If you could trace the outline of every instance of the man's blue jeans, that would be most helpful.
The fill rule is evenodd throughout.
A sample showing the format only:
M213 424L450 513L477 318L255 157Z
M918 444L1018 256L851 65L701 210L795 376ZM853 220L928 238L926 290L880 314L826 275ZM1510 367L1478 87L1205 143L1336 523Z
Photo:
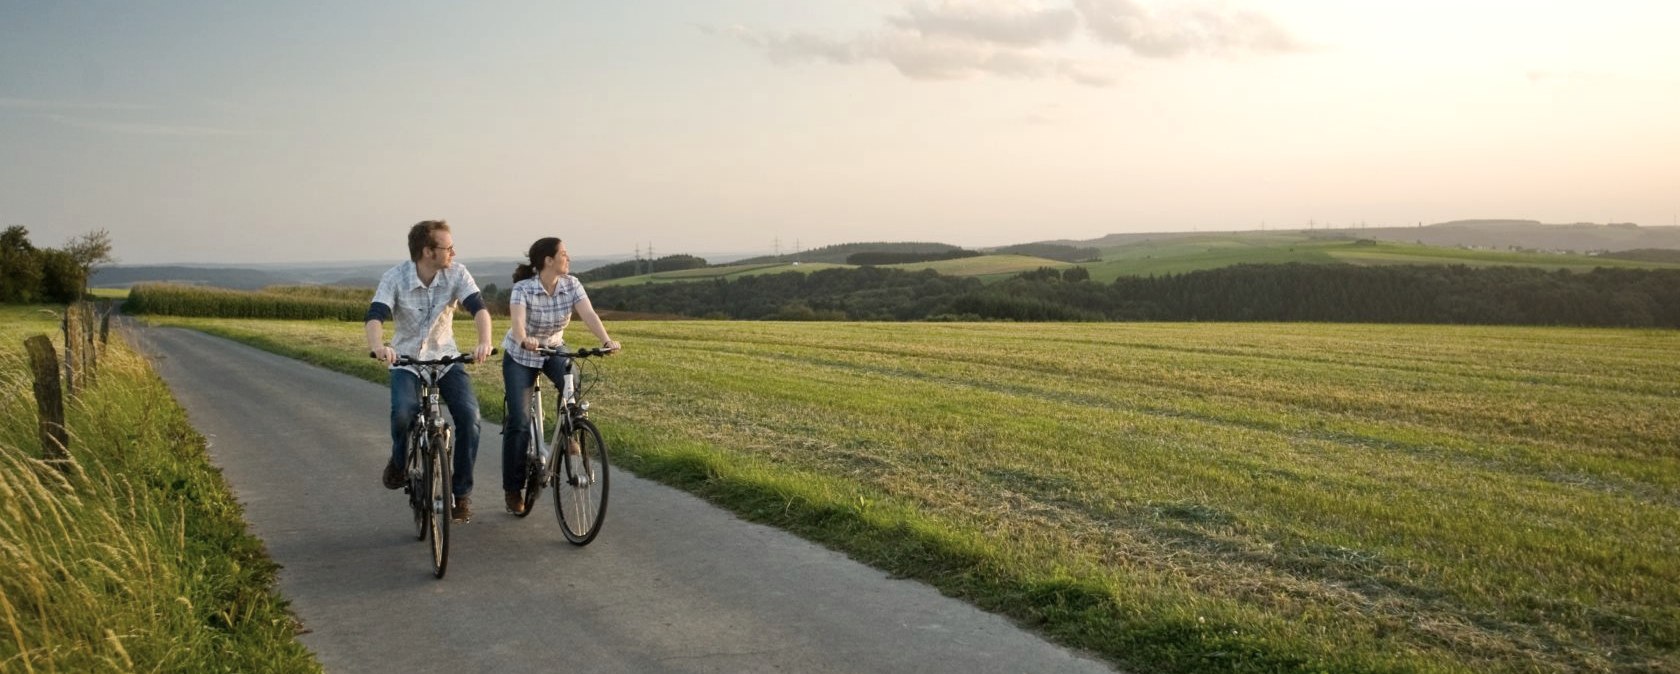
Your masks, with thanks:
M480 432L478 403L471 387L469 378L463 366L456 364L451 366L439 382L440 393L454 422L453 494L458 497L470 494L473 487L473 473ZM392 460L399 465L404 465L407 434L421 408L421 383L418 376L405 369L391 369L391 398Z
M539 369L521 365L504 352L502 367L505 390L506 415L503 422L503 477L504 491L518 491L523 489L527 440L530 435L528 408ZM554 395L548 400L557 401L560 394L562 378L566 371L567 359L559 357L549 357L540 370L555 384Z

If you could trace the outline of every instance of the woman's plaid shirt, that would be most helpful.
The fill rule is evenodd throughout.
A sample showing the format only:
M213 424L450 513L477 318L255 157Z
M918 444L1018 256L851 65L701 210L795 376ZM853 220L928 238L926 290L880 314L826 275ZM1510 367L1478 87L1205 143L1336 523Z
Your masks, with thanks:
M575 305L581 301L587 301L587 295L580 281L573 275L561 275L553 294L549 294L540 283L540 275L514 283L510 291L509 305L524 305L526 313L526 335L551 348L563 345L563 331L569 322ZM515 362L528 367L541 367L545 357L525 349L515 341L511 327L501 345Z

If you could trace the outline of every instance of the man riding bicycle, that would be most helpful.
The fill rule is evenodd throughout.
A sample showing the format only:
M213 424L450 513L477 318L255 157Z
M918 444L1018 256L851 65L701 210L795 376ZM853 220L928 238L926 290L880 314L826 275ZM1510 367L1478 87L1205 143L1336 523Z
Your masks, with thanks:
M399 354L427 360L460 353L453 336L453 314L458 305L472 314L478 338L472 361L481 364L492 351L492 321L475 280L465 267L454 263L455 252L449 226L442 220L429 220L415 224L407 234L411 259L384 272L367 313L365 329L369 351L390 366L392 453L381 479L387 489L397 489L405 485L404 458L407 433L420 408L420 378L414 368L396 366ZM459 522L471 521L470 496L479 437L479 407L465 368L456 363L439 381L440 391L455 424L452 519ZM392 320L396 323L391 344L383 344L383 322Z

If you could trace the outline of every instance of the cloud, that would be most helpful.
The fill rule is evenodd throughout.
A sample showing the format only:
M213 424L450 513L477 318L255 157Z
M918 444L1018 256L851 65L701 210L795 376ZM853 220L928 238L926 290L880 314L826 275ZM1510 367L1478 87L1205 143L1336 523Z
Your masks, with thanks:
M90 110L129 111L154 109L150 106L127 104L52 100L0 97L0 109L37 111L38 110Z
M1039 53L1024 50L997 46L991 43L946 37L931 37L908 31L892 31L878 41L878 54L909 78L927 80L966 79L983 73L1018 78L1039 78L1054 70L1053 62Z
M0 110L20 111L21 116L48 120L63 125L83 129L131 135L197 137L253 135L257 132L202 126L88 119L85 115L103 113L150 112L160 110L157 106L149 105L0 97Z
M912 3L905 8L906 16L889 17L886 21L892 27L914 31L925 36L947 36L1015 46L1030 46L1067 41L1078 28L1078 15L1072 8L1050 9L1006 1L964 2L945 0L933 7L923 2Z
M1075 7L1083 18L1090 33L1100 41L1123 46L1142 56L1156 58L1169 58L1195 53L1228 54L1247 52L1262 54L1278 54L1305 51L1306 45L1266 15L1251 11L1200 6L1180 7L1161 12L1153 11L1136 0L1074 0Z
M1031 0L914 0L905 5L902 14L886 16L881 29L849 39L836 39L806 32L769 32L738 26L699 29L711 34L730 38L761 50L777 65L816 63L848 65L885 60L906 77L919 80L951 80L990 76L1029 80L1063 78L1085 86L1109 86L1117 82L1111 65L1089 59L1074 59L1061 55L1078 37L1081 23L1099 45L1118 45L1139 56L1165 58L1200 53L1227 55L1242 53L1277 54L1303 50L1305 45L1269 17L1255 12L1204 7L1185 7L1163 12L1152 11L1136 0L1071 0L1071 5L1050 8Z
M189 137L253 136L253 132L202 126L122 122L80 119L57 114L45 114L44 117L65 125L85 129L131 135Z
M765 51L772 62L780 65L819 62L839 64L852 64L865 60L871 47L866 40L843 41L803 32L766 32L758 31L742 26L736 25L724 28L697 26L701 30L709 34L732 38Z

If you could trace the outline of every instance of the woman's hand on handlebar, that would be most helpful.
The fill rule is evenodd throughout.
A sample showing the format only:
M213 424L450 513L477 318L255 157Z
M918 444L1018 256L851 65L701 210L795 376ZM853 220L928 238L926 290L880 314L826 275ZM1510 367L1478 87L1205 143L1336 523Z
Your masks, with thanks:
M622 345L618 341L609 339L603 342L601 349L606 352L607 355L611 355L622 349Z
M479 364L485 362L496 350L489 344L478 344L473 353L473 364Z
M394 366L397 360L397 355L393 348L388 345L382 345L375 350L370 352L370 357L382 361L389 366Z

